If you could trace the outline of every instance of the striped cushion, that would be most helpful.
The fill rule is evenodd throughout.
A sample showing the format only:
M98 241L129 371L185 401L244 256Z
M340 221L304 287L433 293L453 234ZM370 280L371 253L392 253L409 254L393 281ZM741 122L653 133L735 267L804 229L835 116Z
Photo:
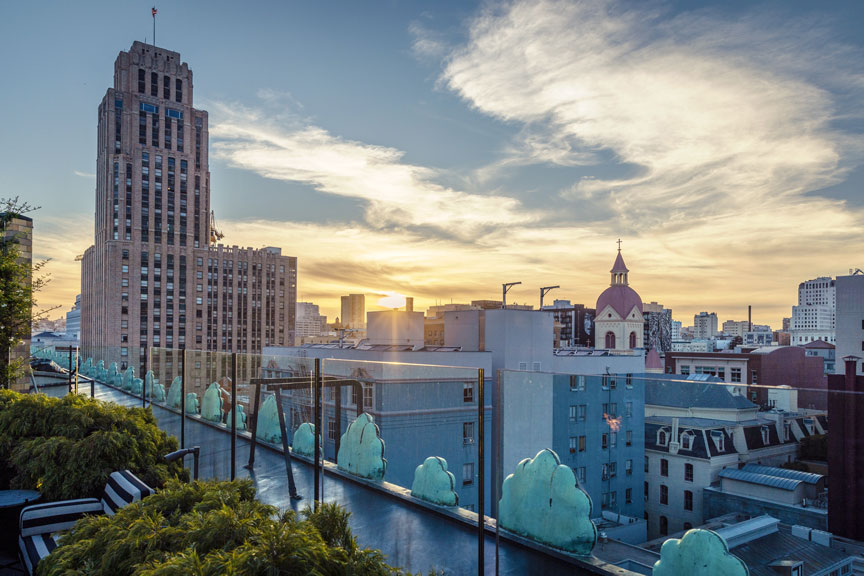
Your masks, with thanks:
M137 501L153 493L152 489L127 470L112 473L105 488L102 499L102 503L105 514L113 516L117 509Z
M103 507L99 499L93 498L82 499L32 505L24 508L21 512L19 518L19 527L20 535L24 537L70 529L78 519L87 514L103 514Z
M45 533L19 537L19 549L28 574L34 574L36 567L40 560L44 558L57 547L57 539L51 533Z

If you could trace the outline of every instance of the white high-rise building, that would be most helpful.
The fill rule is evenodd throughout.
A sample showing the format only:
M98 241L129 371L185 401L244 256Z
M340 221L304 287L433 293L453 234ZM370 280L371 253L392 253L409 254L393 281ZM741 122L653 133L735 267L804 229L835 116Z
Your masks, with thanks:
M700 312L699 314L694 316L694 339L714 339L718 334L718 318L716 313Z
M672 340L680 340L681 338L682 326L682 322L674 320L673 319L671 329L671 336Z
M66 314L66 335L69 340L80 340L81 324L81 296L80 294L76 296L74 307Z
M321 315L319 311L319 306L309 302L297 302L296 307L295 334L297 345L304 343L304 339L310 337L317 337L324 334L326 329L326 316Z
M820 277L799 284L798 295L798 305L793 307L792 319L790 328L792 345L801 345L818 340L835 343L836 304L835 281L829 277Z

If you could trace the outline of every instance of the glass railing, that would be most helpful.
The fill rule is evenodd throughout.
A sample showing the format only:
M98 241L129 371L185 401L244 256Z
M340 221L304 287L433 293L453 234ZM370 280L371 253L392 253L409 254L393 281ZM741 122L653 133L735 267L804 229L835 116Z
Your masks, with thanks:
M864 409L864 382L848 387L842 375L818 381L815 386L775 386L722 381L716 375L618 374L574 374L503 370L494 374L467 367L308 357L296 349L270 356L150 348L144 376L132 375L115 348L90 351L80 362L81 381L97 380L96 396L129 405L150 405L162 428L200 450L199 475L203 478L253 477L263 501L298 510L318 502L335 502L349 509L363 544L381 548L395 563L413 570L443 569L455 573L475 573L482 563L490 572L496 564L511 572L560 569L627 570L648 575L661 556L661 545L671 537L727 561L729 551L745 564L763 562L753 551L792 543L805 547L808 555L790 548L787 557L821 555L842 570L860 550L847 538L855 538L856 483L864 470L855 467L864 448L857 426ZM455 551L431 563L421 550L437 544ZM834 477L835 495L828 499L827 477Z

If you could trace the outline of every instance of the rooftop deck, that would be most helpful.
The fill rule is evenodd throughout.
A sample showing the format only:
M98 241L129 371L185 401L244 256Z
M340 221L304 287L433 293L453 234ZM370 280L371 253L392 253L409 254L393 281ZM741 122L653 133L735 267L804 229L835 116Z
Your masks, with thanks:
M478 539L476 527L410 503L386 490L377 489L332 473L324 473L322 501L339 503L351 512L350 524L361 546L379 549L386 555L390 564L413 571L426 573L434 569L449 574L477 573L478 559ZM300 459L294 459L293 469L298 491L304 498L298 501L290 499L283 455L272 447L259 444L253 472L244 468L248 461L250 444L247 439L237 436L236 477L253 479L260 500L283 509L301 510L312 503L313 485L313 466ZM577 574L590 572L569 559L500 539L498 546L498 574L522 575L532 573ZM193 418L187 418L186 446L202 446L199 474L202 479L228 479L230 472L230 433ZM141 406L141 399L100 383L95 383L95 398L129 406ZM152 408L160 426L169 433L179 437L180 415L154 404ZM486 573L496 573L496 538L490 533L485 542Z

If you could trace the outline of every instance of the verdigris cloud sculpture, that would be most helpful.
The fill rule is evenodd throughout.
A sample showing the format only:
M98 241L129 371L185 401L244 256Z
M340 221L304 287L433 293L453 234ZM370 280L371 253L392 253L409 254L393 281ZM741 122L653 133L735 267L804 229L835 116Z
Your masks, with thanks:
M221 389L217 383L213 382L207 389L204 394L201 406L201 415L203 419L214 422L222 423L222 406Z
M198 414L200 411L200 404L197 393L191 392L186 394L185 411L188 414Z
M133 382L135 378L135 370L133 366L129 366L125 372L123 376L122 384L122 388L127 391L131 391L133 386Z
M176 409L180 408L182 400L182 380L180 376L176 376L173 380L169 388L167 402L169 406Z
M578 487L575 476L570 468L560 464L560 459L554 451L545 448L532 459L524 459L516 466L516 471L504 480L499 512L501 524L503 528L557 548L579 555L590 555L597 540L597 530L590 518L592 505L589 496Z
M726 543L723 538L713 531L700 529L691 529L680 539L669 539L662 545L660 558L653 567L653 576L749 576L749 571L745 563L729 552Z
M411 492L412 496L437 504L447 506L458 506L458 496L455 490L455 477L449 470L445 458L434 456L426 459L423 464L416 468Z
M292 449L295 453L309 457L314 457L315 440L314 425L310 423L306 422L300 425L293 435L293 440Z
M155 376L152 370L148 370L145 374L144 383L145 383L144 394L152 394L152 391L158 381Z
M159 402L161 403L165 401L165 390L163 384L157 381L152 387L148 389L147 394L149 394L150 401L155 402Z
M237 405L233 410L236 414L236 431L245 431L247 428L247 417L245 413L244 409L242 405ZM231 425L231 412L229 412L226 420L226 424L229 428Z
M384 457L385 444L380 437L380 432L371 415L362 412L348 427L346 433L342 435L338 455L338 468L353 475L377 481L382 480L386 470L386 461Z
M260 407L258 418L256 433L257 438L265 442L273 443L277 443L281 442L281 427L279 422L278 407L275 397L271 395L267 397Z

